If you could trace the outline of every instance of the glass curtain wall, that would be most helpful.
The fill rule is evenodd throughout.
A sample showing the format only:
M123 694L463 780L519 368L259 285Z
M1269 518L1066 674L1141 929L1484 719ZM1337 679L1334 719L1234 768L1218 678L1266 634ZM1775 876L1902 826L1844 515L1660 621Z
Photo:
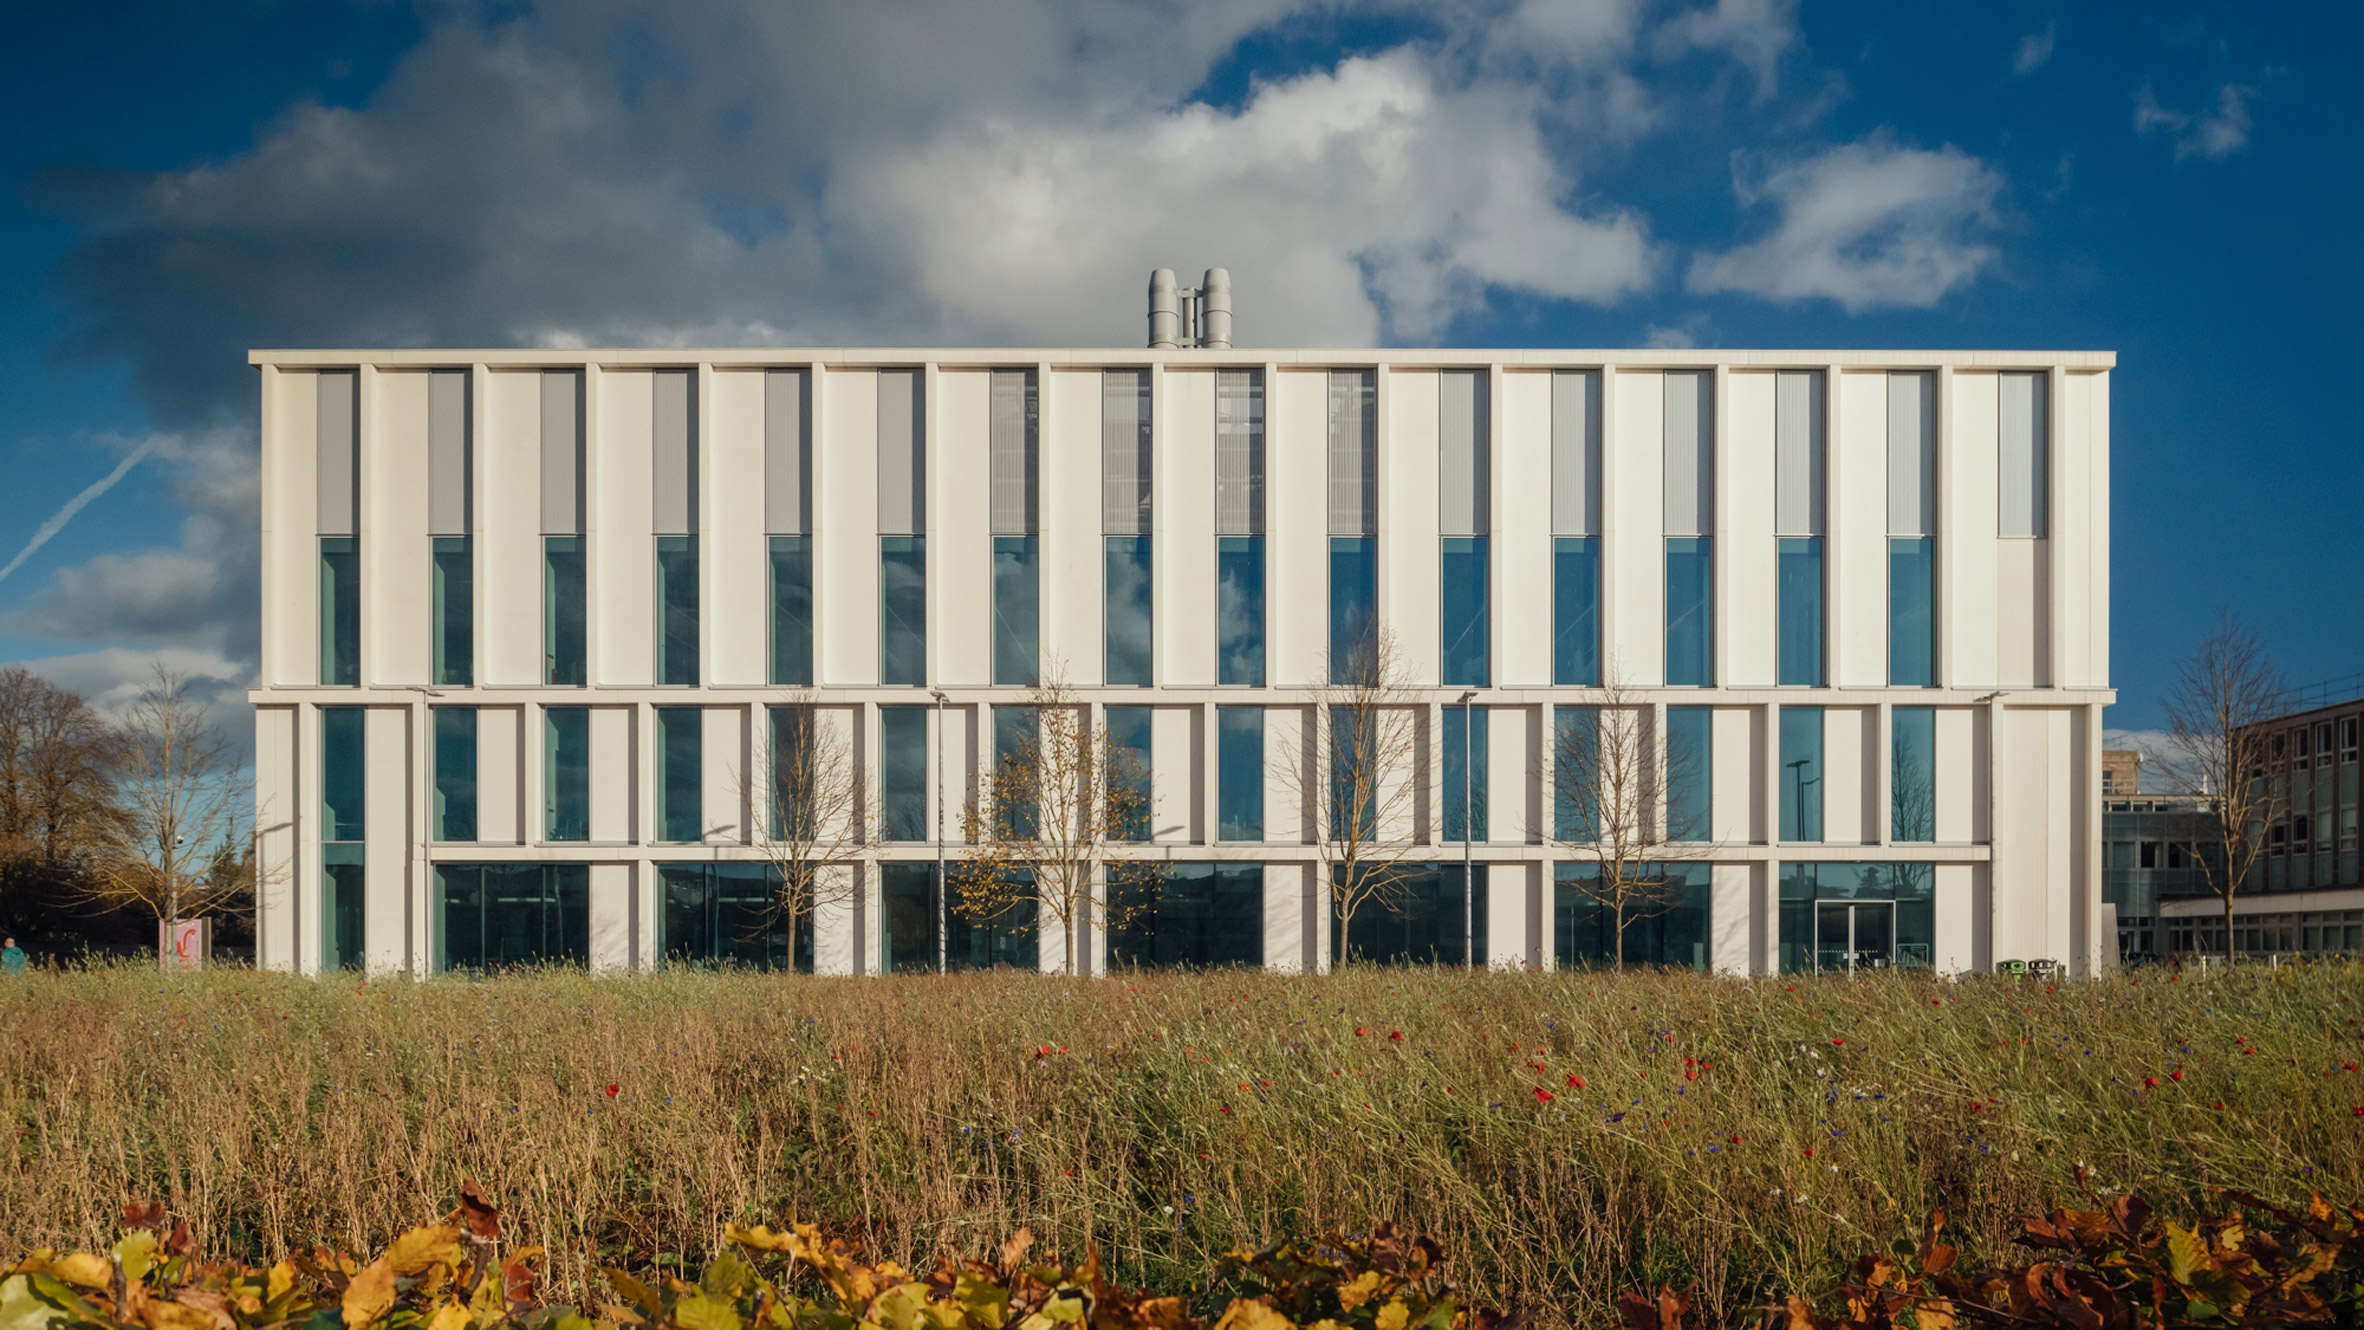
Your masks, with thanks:
M704 839L702 811L702 710L695 707L656 707L658 758L657 768L658 840L669 842L695 842Z
M1386 965L1463 965L1463 864L1403 864L1393 889L1359 905L1349 923L1332 929L1334 961ZM1474 940L1474 964L1486 963L1485 942L1488 927L1486 865L1475 865L1476 892L1469 905L1469 928Z
M1490 585L1487 538L1481 537L1447 537L1442 540L1440 593L1441 609L1441 681L1445 686L1488 687L1490 674L1488 597Z
M657 683L669 686L695 686L699 679L698 538L691 535L656 536L656 589L659 626L656 668Z
M1553 577L1553 635L1554 685L1597 688L1601 683L1600 620L1600 559L1598 537L1555 537Z
M1929 843L1935 841L1935 712L1934 708L1898 707L1891 710L1892 748L1892 840L1901 843Z
M436 922L438 972L482 972L507 967L540 964L588 965L589 961L589 865L576 864L493 863L437 865Z
M925 686L927 653L925 537L919 536L881 536L881 685L886 686Z
M992 707L994 768L997 773L1010 769L1014 763L1031 762L1039 737L1038 717L1034 707ZM1028 774L1021 772L1012 786L1004 789L997 810L1002 822L1001 835L1029 838L1034 832L1035 804L1025 787Z
M811 686L813 682L813 611L812 556L809 536L774 536L769 539L771 635L769 681L776 686Z
M994 681L995 685L1034 687L1039 680L1039 542L1035 536L998 536L993 538L994 636L993 643Z
M1820 687L1824 681L1824 592L1823 543L1820 537L1784 537L1777 540L1779 628L1777 650L1778 685Z
M658 865L663 901L661 951L666 967L729 967L813 973L813 930L810 912L791 920L780 906L781 875L774 865L745 861Z
M321 966L324 971L359 970L366 965L365 799L367 767L365 741L366 710L356 707L321 708L323 883L321 910Z
M1671 537L1666 539L1666 681L1670 687L1713 687L1713 617L1711 537Z
M936 973L939 969L939 914L933 863L889 863L881 866L881 969L888 974Z
M881 791L882 839L893 842L919 842L932 840L928 783L931 709L923 706L880 706L879 756Z
M1713 743L1713 711L1707 707L1667 707L1667 839L1674 842L1705 842L1712 839Z
M1021 870L1011 873L1013 892L1005 896L1002 908L991 911L983 904L964 910L957 884L953 887L954 897L944 922L946 967L953 971L1007 967L1028 972L1040 970L1037 902L1031 892L1031 874Z
M472 539L464 537L435 537L432 542L433 679L437 686L470 686L473 682L473 574Z
M320 591L320 683L330 686L358 686L360 623L358 542L355 537L325 537L320 540L321 556Z
M1711 890L1708 864L1648 864L1631 867L1623 932L1623 960L1627 966L1668 967L1706 972L1711 966ZM1612 891L1603 889L1599 864L1565 863L1554 866L1554 957L1560 966L1608 967L1617 963L1618 916Z
M545 682L551 686L583 686L587 680L586 613L586 561L582 536L549 536L544 538L545 643Z
M1824 833L1823 743L1824 731L1822 708L1784 707L1779 710L1779 728L1781 797L1779 839L1785 842L1820 842Z
M1218 681L1219 685L1261 687L1265 681L1264 652L1264 538L1260 536L1226 536L1218 538Z
M1554 745L1551 759L1554 773L1554 837L1564 841L1588 842L1595 840L1600 819L1595 793L1589 788L1588 775L1599 755L1599 708L1561 706L1554 709Z
M1330 541L1329 580L1331 620L1329 644L1332 682L1354 682L1377 665L1376 539L1367 537L1333 537Z
M442 842L471 842L477 840L478 710L472 707L438 707L433 709L434 781L433 839Z
M1111 536L1105 538L1106 679L1109 686L1149 686L1153 683L1152 540L1147 536Z
M1889 542L1889 672L1892 687L1929 687L1934 685L1933 590L1933 542L1927 538L1892 538Z
M1449 706L1442 709L1442 793L1444 813L1442 839L1449 842L1482 842L1489 839L1488 794L1488 711L1482 707Z
M1109 838L1124 841L1147 841L1151 833L1152 710L1145 706L1109 706L1104 711L1109 740L1110 758L1106 778L1111 791L1120 794L1114 805L1127 810L1124 815L1110 818Z
M1264 708L1252 706L1218 707L1218 840L1252 842L1264 840L1265 803Z
M1263 963L1263 878L1260 864L1170 864L1149 870L1112 869L1113 891L1107 938L1109 968L1165 968L1260 967Z
M580 842L589 840L590 780L590 709L583 707L550 707L544 709L545 746L545 839L555 842Z
M1925 968L1933 964L1934 937L1933 866L1925 863L1793 863L1784 865L1777 922L1779 959L1783 973L1842 973L1890 967Z

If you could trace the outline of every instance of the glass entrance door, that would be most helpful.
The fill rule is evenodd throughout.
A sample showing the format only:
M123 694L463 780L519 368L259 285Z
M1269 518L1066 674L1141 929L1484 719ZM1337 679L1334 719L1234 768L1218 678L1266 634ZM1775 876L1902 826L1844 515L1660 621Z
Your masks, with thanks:
M1871 902L1822 901L1816 905L1816 969L1830 973L1852 973L1859 969L1874 969L1890 967L1894 958L1893 903L1883 901Z

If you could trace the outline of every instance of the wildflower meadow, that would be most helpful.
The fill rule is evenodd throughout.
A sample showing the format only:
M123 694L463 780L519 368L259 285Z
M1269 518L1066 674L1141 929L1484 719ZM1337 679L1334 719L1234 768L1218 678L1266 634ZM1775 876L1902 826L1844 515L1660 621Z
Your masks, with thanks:
M2343 964L2192 974L2142 970L2091 982L1874 975L1854 979L1360 969L1322 978L1219 972L1080 980L995 973L879 980L711 972L593 978L561 972L419 982L99 968L0 983L0 1109L14 1135L0 1183L0 1248L103 1248L129 1197L165 1201L208 1255L264 1260L315 1243L372 1251L453 1204L466 1177L504 1210L510 1233L548 1248L548 1281L588 1295L599 1265L697 1269L721 1248L726 1225L815 1222L899 1260L994 1252L1019 1227L1071 1259L1093 1250L1113 1281L1190 1295L1227 1249L1293 1234L1370 1231L1385 1221L1435 1237L1472 1294L1574 1324L1604 1323L1620 1291L1683 1286L1712 1324L1787 1290L1828 1285L1853 1258L1919 1232L1937 1209L1967 1256L2000 1256L2025 1216L2090 1190L2203 1212L2230 1186L2279 1202L2364 1199L2363 973Z

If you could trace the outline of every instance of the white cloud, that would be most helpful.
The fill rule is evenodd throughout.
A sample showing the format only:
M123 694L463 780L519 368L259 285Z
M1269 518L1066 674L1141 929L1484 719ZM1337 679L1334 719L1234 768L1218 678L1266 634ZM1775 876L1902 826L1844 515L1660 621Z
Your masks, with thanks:
M2041 31L2024 35L2017 45L2012 62L2013 73L2018 76L2025 76L2034 72L2048 63L2054 53L2057 24L2056 20L2049 20Z
M1777 167L1753 181L1744 174L1745 158L1735 160L1735 190L1744 205L1767 203L1779 210L1779 221L1769 236L1726 252L1700 254L1690 268L1687 284L1695 293L1738 292L1776 301L1830 299L1852 314L1879 307L1926 308L1973 279L1994 257L1995 250L1981 239L1995 227L2003 176L1977 158L1949 145L1935 150L1901 147L1882 133Z
M1695 48L1722 52L1754 74L1757 102L1767 101L1777 93L1779 64L1790 49L1801 43L1796 20L1796 0L1716 0L1712 7L1687 10L1667 21L1656 33L1656 45L1666 54Z
M2213 109L2188 114L2160 105L2148 81L2136 93L2133 126L2138 134L2165 132L2172 137L2176 161L2191 156L2220 161L2247 146L2253 126L2248 102L2258 94L2257 87L2228 83L2219 88Z
M79 694L103 716L116 721L154 684L158 666L182 677L189 694L203 705L205 719L216 725L242 764L252 752L253 712L245 691L256 681L253 664L207 651L168 647L157 650L118 648L18 662L53 684Z

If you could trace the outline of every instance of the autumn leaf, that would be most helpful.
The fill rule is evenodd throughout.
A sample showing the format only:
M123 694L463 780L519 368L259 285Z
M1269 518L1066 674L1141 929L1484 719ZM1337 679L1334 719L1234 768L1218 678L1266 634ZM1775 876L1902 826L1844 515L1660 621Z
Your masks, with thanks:
M458 1227L443 1225L426 1225L413 1228L397 1239L386 1251L383 1258L397 1276L411 1276L419 1274L437 1264L451 1264L455 1262L460 1234Z
M396 1296L394 1271L386 1258L380 1258L366 1268L347 1285L342 1304L345 1330L358 1330L381 1317L393 1307Z

